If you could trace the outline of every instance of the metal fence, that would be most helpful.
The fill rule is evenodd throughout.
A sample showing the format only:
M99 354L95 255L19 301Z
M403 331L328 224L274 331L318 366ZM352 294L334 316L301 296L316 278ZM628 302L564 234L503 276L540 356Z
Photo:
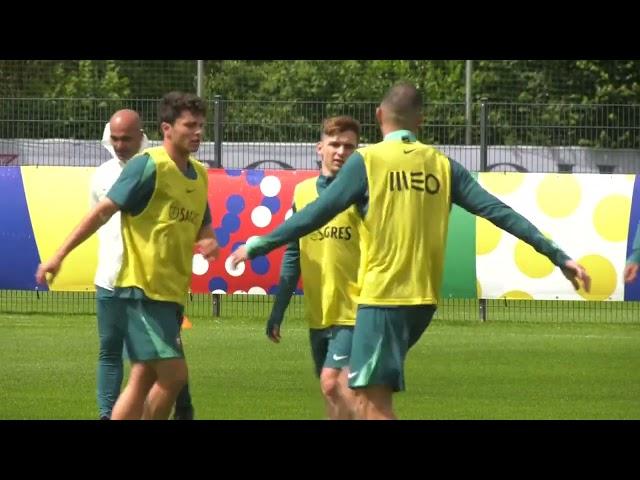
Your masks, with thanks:
M465 120L465 103L425 104L423 125L417 133L422 142L434 144L473 171L493 171L636 173L640 170L640 105L568 105L491 103L482 101L473 105L471 119ZM208 100L210 109L206 131L206 139L197 156L211 166L221 165L227 168L317 168L314 144L319 139L321 122L328 116L348 113L362 124L362 144L381 140L375 119L376 102L289 102L229 101L216 96ZM100 143L104 126L113 111L130 107L140 112L148 138L158 142L157 100L141 99L0 98L0 165L51 165L94 166L107 159L108 155ZM473 320L483 316L490 320L639 322L638 304L631 302L608 303L517 301L485 301L444 299L438 314L440 318ZM0 291L0 312L39 312L94 313L94 294ZM187 300L187 313L208 315L219 311L222 316L268 316L272 297L193 295ZM302 303L298 297L292 303L288 315L302 316Z
M465 120L465 103L425 104L424 121L417 136L424 142L436 145L474 171L515 169L513 158L526 158L524 171L539 172L559 171L570 172L636 173L639 167L640 143L640 105L589 105L513 104L478 102L473 105L471 119ZM209 100L209 112L204 144L198 154L199 158L214 166L219 164L231 168L246 168L257 153L260 159L274 159L292 165L287 155L302 157L293 167L298 168L316 168L315 154L308 147L318 140L322 120L328 116L346 114L358 119L362 126L362 143L372 143L381 140L375 119L376 102L289 102L229 101L218 97ZM121 108L130 108L140 112L147 135L153 142L161 140L157 119L158 100L140 99L67 99L0 98L0 163L5 164L25 164L91 166L101 163L107 154L99 144L105 124L114 111ZM37 150L37 159L28 159L28 149ZM58 153L64 145L70 146L62 153ZM261 166L273 168L277 163Z
M640 323L640 302L588 302L554 301L497 300L456 299L443 298L440 303L434 319L453 321L478 321L480 317L479 312L485 312L487 321L502 321L530 323L599 323L636 324ZM95 314L95 294L91 292L40 292L9 290L0 290L0 315L63 314L80 314L91 315ZM269 316L273 300L272 296L256 295L220 295L195 294L187 296L185 313L189 316L202 317L216 316L223 320L230 320L237 317L247 317L267 320ZM304 318L303 297L295 295L292 299L284 319Z

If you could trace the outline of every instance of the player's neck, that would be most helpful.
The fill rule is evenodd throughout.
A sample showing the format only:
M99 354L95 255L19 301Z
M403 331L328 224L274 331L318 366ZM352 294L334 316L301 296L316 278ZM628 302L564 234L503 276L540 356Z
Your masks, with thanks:
M387 135L396 131L403 130L407 130L411 132L414 132L418 130L415 128L410 128L406 126L396 125L388 123L386 124L382 124L380 127L383 138Z
M320 168L321 175L328 178L335 177L337 173L338 172L334 172L323 162L322 161Z
M186 171L188 163L189 156L189 152L181 150L171 143L166 140L163 145L169 156L176 164L178 168L182 171Z

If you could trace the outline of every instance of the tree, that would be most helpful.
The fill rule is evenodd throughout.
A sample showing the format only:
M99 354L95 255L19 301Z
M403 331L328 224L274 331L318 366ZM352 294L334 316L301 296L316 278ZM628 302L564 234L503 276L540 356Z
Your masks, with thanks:
M256 141L316 141L322 119L330 115L351 114L362 123L362 142L378 141L379 135L375 120L375 108L382 94L395 82L401 79L412 81L424 91L429 102L447 102L464 93L464 62L389 60L362 61L358 60L346 61L230 61L212 62L206 86L209 98L216 94L222 94L225 104L225 133L234 139L252 138ZM442 119L444 113L452 114L452 109L443 109L434 104L428 117L437 124L448 123L457 128L439 130L439 142L445 143L460 135L464 125L464 110L461 103L453 116Z
M439 144L464 144L465 61L461 60L415 60L229 61L207 61L206 96L209 100L217 93L223 97L224 140L308 142L316 141L321 120L330 115L351 114L362 123L362 142L374 142L380 139L375 119L375 107L388 87L400 79L411 81L423 91L425 99L425 126L419 134L424 141ZM578 145L604 147L640 148L640 135L635 132L639 123L640 85L640 62L635 60L478 60L474 62L472 88L474 97L473 142L479 142L478 114L480 98L487 98L489 103L489 141L494 144L517 145ZM0 112L3 136L96 138L111 112L128 104L143 114L143 118L155 121L156 101L169 90L196 91L196 60L60 61L28 61L0 60L0 96L4 97ZM153 99L133 103L131 99Z

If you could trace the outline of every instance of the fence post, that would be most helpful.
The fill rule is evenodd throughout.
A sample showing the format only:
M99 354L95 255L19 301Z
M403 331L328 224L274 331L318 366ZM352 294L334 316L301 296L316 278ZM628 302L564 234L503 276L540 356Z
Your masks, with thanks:
M196 83L197 87L197 95L201 98L205 98L203 97L204 89L204 60L197 60L197 79Z
M472 87L471 83L472 79L472 60L466 60L465 63L465 124L465 141L467 145L471 145L472 141L472 124L471 126L472 118Z
M214 164L216 168L222 168L222 100L221 95L214 95L214 145L215 143L214 152Z
M480 171L484 172L487 171L487 138L488 116L488 107L486 98L481 98L480 111Z
M482 172L487 171L487 138L488 116L488 111L487 98L481 98L480 111L480 171ZM479 298L479 312L480 320L484 322L487 320L487 313L488 307L486 298Z
M217 169L222 167L222 103L221 95L215 95L214 98L214 165ZM220 318L221 310L221 294L212 294L212 307L213 315Z
M213 316L218 317L220 317L221 311L221 295L219 294L212 294L212 310Z

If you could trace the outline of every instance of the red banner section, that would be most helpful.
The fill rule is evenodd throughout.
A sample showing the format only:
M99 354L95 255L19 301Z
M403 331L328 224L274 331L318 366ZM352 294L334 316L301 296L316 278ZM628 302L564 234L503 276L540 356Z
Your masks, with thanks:
M229 255L250 237L269 233L283 222L290 215L294 189L297 184L307 178L318 175L319 171L297 170L288 171L278 170L238 170L210 169L209 174L209 204L212 215L212 223L221 249L219 258L210 264L200 255L195 252L193 264L192 293L232 293L270 294L275 292L278 284L281 262L285 247L280 248L263 257L258 257L233 271L229 265Z

